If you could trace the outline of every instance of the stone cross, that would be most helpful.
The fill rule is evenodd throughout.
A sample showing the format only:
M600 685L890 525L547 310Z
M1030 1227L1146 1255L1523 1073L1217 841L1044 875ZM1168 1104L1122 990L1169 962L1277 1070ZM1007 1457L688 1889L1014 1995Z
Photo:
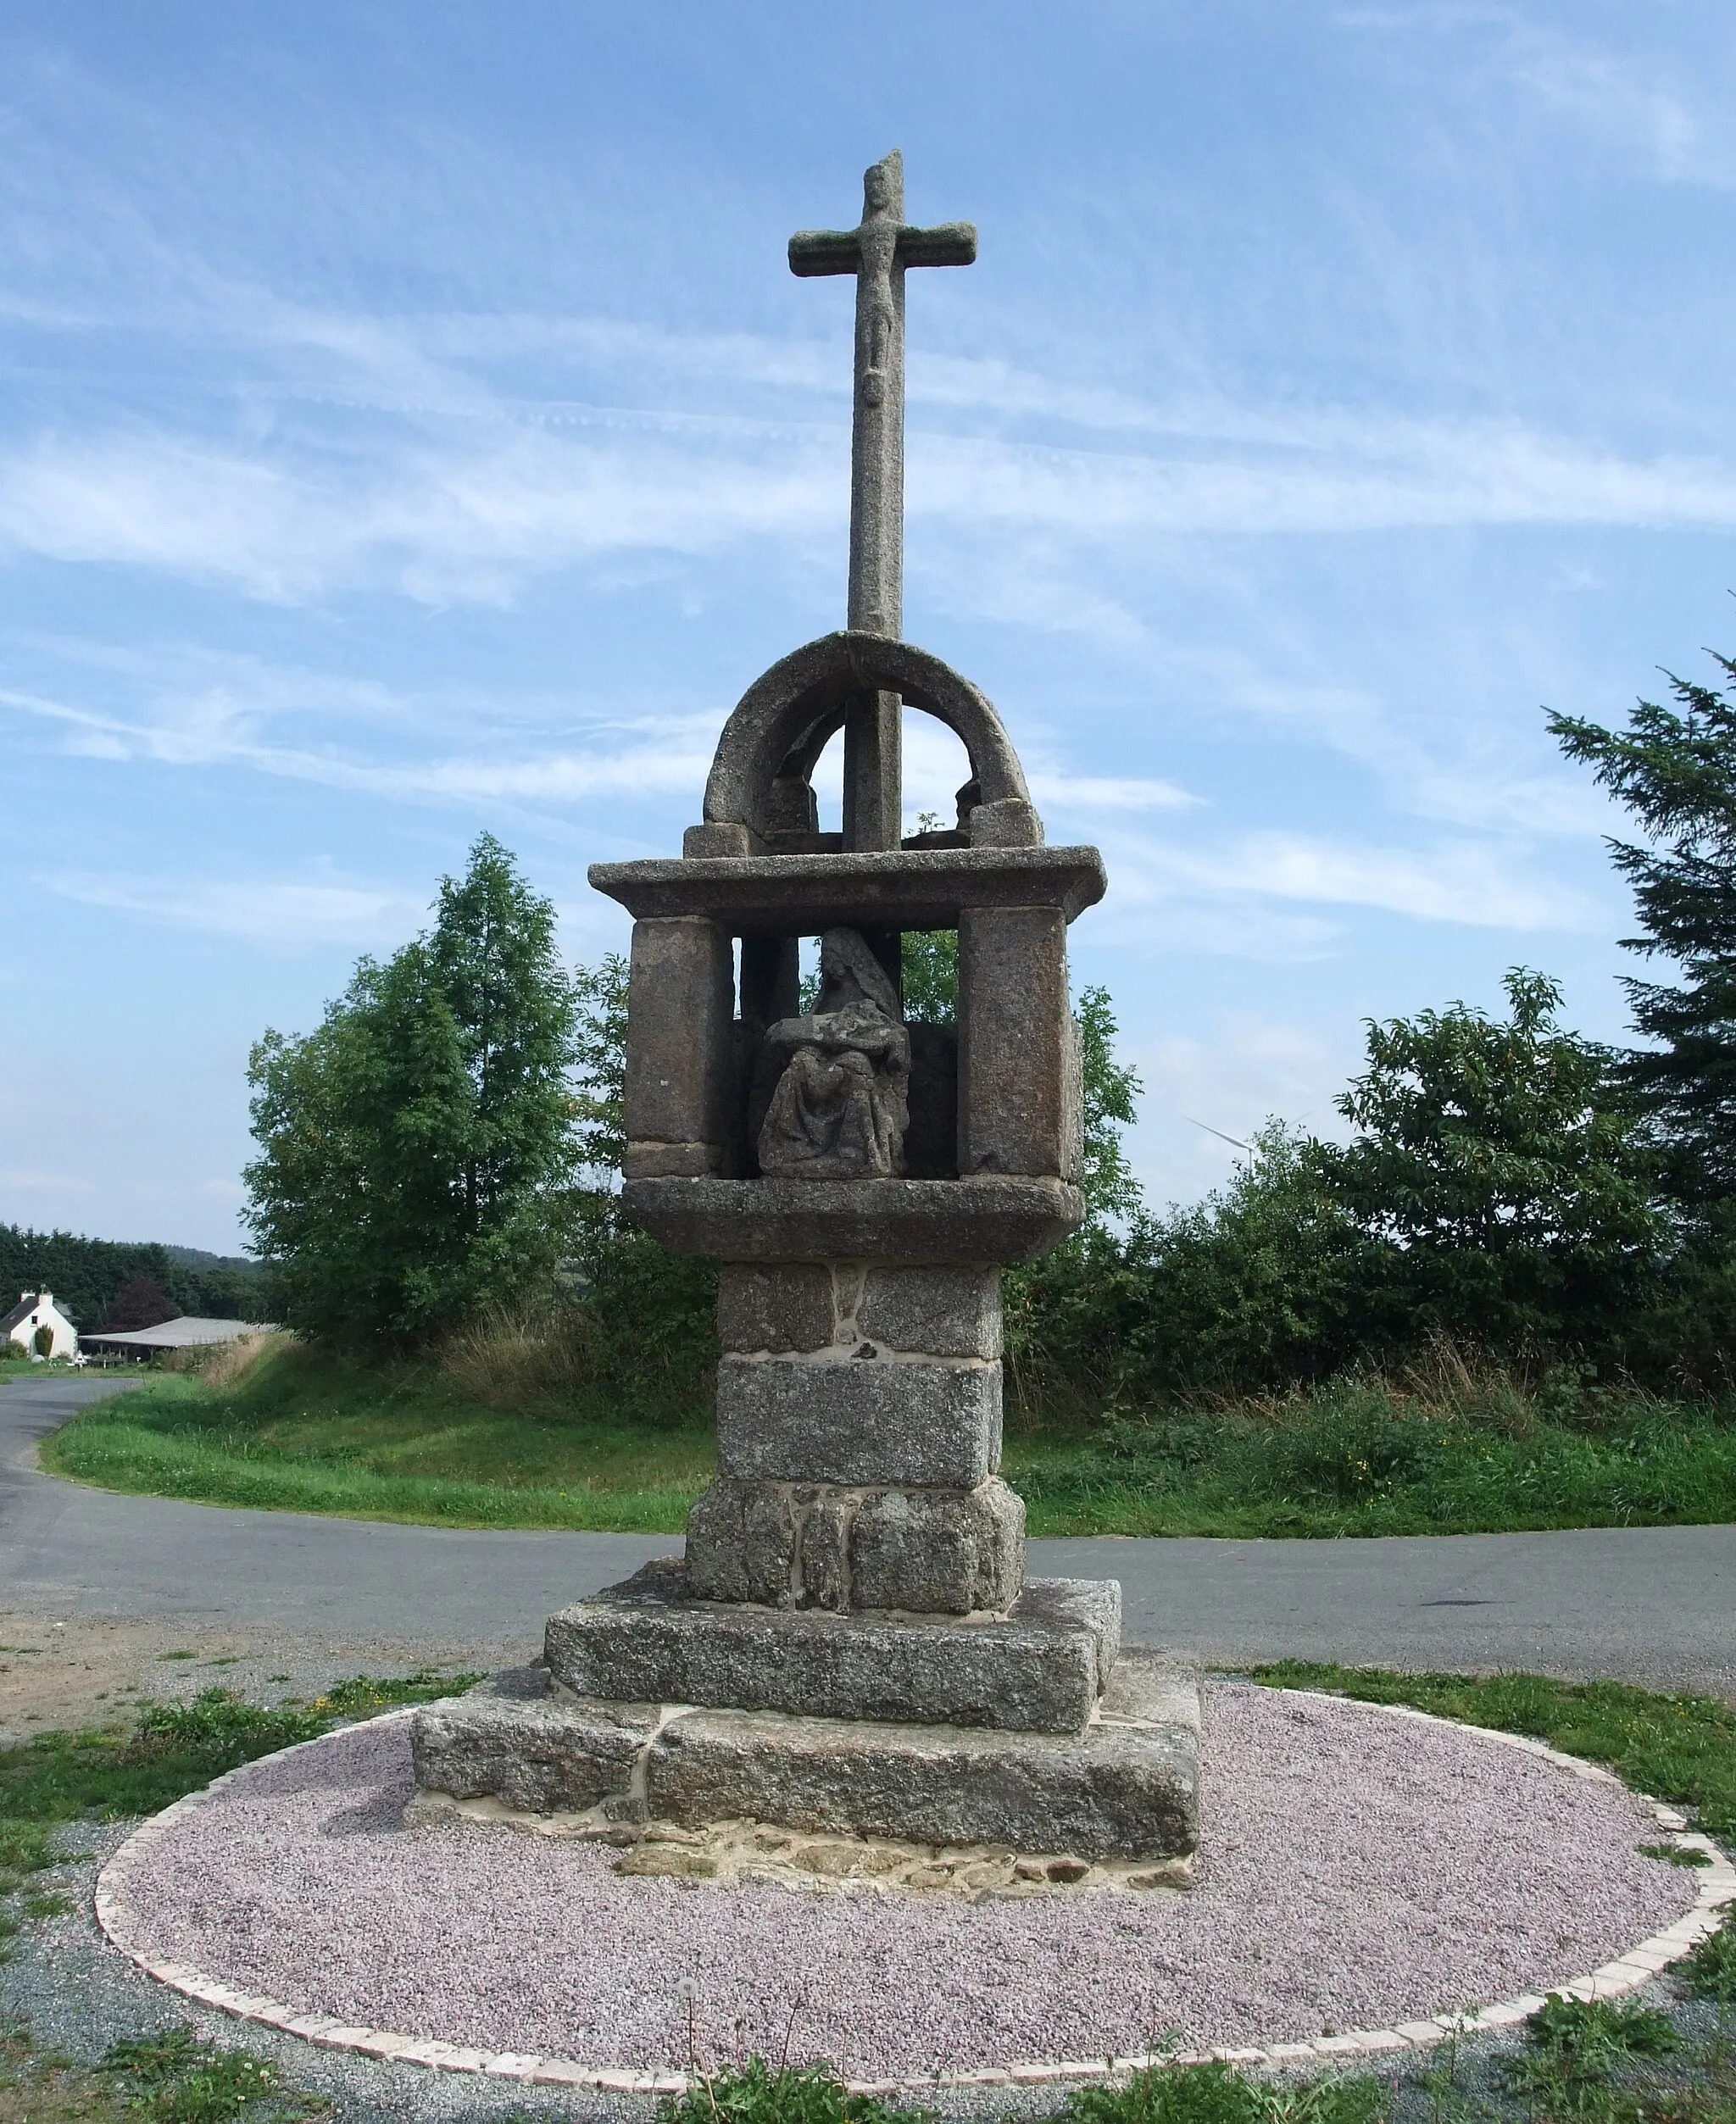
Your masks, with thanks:
M853 231L799 231L788 242L790 270L804 278L854 274L857 282L848 626L896 639L901 634L904 452L904 275L907 266L970 265L976 259L976 229L965 222L926 229L904 225L902 157L897 150L865 172L863 220ZM870 692L854 708L845 726L844 843L847 849L897 849L902 837L900 709L896 694Z

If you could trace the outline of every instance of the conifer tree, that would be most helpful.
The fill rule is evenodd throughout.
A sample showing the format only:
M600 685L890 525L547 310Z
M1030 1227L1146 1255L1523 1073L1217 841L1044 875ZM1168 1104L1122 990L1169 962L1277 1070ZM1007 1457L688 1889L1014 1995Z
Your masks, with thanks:
M1633 887L1642 933L1622 942L1638 954L1676 961L1683 977L1678 982L1627 979L1636 1030L1656 1045L1631 1054L1624 1071L1672 1152L1672 1185L1684 1200L1699 1204L1736 1196L1736 660L1716 656L1726 681L1722 690L1670 676L1674 706L1639 701L1624 730L1611 730L1583 719L1551 714L1549 726L1570 757L1590 765L1598 781L1638 818L1647 843L1611 840L1615 865Z

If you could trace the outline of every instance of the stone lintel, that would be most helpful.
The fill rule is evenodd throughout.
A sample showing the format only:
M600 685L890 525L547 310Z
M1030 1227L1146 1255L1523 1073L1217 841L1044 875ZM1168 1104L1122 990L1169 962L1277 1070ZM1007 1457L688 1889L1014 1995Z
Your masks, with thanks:
M709 855L595 865L587 871L591 886L621 903L639 920L701 915L735 935L754 931L811 934L837 926L868 930L955 929L965 908L1044 905L1057 909L1067 923L1104 896L1106 877L1100 853L1090 846L975 846L953 848L751 856Z
M1084 1201L1077 1187L1053 1177L985 1174L966 1179L838 1181L661 1177L626 1180L621 1205L632 1220L672 1252L707 1255L737 1263L886 1262L907 1265L989 1264L1035 1259L1051 1251L1083 1220Z
M828 1719L862 1719L1075 1734L1083 1730L1119 1652L1121 1598L1117 1582L1062 1580L1030 1582L1008 1616L976 1620L783 1610L688 1599L684 1566L675 1559L648 1565L632 1579L548 1618L546 1662L557 1680L581 1697L804 1714Z

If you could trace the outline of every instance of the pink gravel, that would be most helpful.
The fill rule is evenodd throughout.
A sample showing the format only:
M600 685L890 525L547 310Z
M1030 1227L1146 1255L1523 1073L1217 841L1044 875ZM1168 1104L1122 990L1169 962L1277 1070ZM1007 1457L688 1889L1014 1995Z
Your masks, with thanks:
M1217 1682L1207 1688L1204 1839L1199 1884L1187 1894L1093 1895L979 1905L620 1877L598 1847L454 1822L406 1832L398 1817L411 1786L406 1721L376 1721L243 1773L136 1851L123 1888L122 1945L305 2010L413 2036L638 2070L685 2066L690 1993L706 2064L762 2053L816 2058L864 2079L1134 2053L1171 2032L1190 2047L1273 2043L1394 2023L1550 1988L1615 1957L1691 1907L1693 1876L1637 1854L1656 1825L1636 1797L1471 1732L1359 1706Z

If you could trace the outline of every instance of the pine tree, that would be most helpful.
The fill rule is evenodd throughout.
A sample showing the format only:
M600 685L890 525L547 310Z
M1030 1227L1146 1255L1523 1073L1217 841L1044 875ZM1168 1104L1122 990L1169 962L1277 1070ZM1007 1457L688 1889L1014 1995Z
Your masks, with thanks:
M1613 731L1582 719L1551 714L1549 726L1570 757L1591 765L1598 781L1636 815L1650 844L1610 841L1613 861L1633 887L1642 934L1622 941L1635 953L1677 961L1684 978L1678 983L1626 979L1636 1030L1655 1045L1631 1054L1624 1072L1672 1152L1672 1184L1683 1199L1698 1204L1736 1195L1736 661L1717 656L1726 682L1722 691L1671 676L1675 706L1639 701L1625 731Z

